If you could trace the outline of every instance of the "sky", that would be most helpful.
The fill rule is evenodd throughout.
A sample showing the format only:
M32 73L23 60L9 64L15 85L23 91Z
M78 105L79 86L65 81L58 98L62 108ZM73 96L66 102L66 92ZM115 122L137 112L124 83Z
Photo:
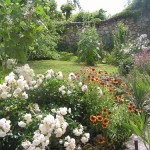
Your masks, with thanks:
M102 9L106 10L108 15L111 14L109 15L113 15L123 10L127 2L127 0L79 0L80 2L80 4L83 10L86 11L92 12L98 10L102 8ZM56 0L56 1L58 5L58 10L60 10L60 6L68 1L66 0Z

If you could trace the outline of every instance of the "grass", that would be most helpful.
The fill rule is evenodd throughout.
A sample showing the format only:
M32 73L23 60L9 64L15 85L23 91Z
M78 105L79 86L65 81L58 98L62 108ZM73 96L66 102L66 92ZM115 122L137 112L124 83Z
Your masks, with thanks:
M56 72L58 71L62 71L64 75L65 76L66 76L71 72L80 72L81 68L83 64L79 64L75 62L71 61L67 61L53 60L41 60L39 61L29 61L28 63L31 68L34 69L34 70L36 74L45 73L48 69L52 69ZM115 73L117 72L117 68L111 65L103 64L99 64L95 67L100 70L104 70L110 73Z

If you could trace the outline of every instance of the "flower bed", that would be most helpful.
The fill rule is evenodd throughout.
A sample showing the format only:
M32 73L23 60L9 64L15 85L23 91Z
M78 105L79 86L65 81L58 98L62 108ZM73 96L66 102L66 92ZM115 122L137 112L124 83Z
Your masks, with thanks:
M27 65L15 69L9 75L5 77L4 81L0 86L0 131L0 149L35 149L37 150L50 148L53 149L65 149L70 150L77 149L89 149L86 147L97 147L100 149L116 149L121 146L124 141L130 136L130 132L123 127L123 123L128 121L128 117L133 113L140 110L134 106L132 94L125 82L120 77L113 75L109 75L106 71L98 70L94 68L82 67L81 73L70 73L67 79L64 79L62 72L55 72L51 69L44 74L35 75L33 70Z

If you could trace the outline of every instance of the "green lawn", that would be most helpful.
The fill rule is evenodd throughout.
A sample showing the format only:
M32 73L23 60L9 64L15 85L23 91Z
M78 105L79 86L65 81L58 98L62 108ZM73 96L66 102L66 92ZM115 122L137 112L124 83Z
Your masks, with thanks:
M69 74L67 73L74 72L80 72L82 65L72 61L68 61L52 60L42 60L40 61L29 61L28 63L31 68L34 69L35 73L39 74L40 73L45 73L47 69L52 69L56 72L58 71L62 71L65 76ZM117 68L113 66L104 64L98 64L96 67L97 69L102 70L108 71L110 73L115 73L117 72Z

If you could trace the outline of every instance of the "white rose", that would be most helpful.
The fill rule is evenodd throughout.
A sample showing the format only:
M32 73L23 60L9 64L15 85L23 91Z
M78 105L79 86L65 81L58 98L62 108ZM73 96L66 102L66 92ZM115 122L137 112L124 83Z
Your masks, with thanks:
M32 117L31 114L27 114L27 112L24 117L24 118L27 122L28 123L32 121Z
M18 121L18 126L22 128L24 128L26 125L26 123L22 121L20 121L19 123Z

